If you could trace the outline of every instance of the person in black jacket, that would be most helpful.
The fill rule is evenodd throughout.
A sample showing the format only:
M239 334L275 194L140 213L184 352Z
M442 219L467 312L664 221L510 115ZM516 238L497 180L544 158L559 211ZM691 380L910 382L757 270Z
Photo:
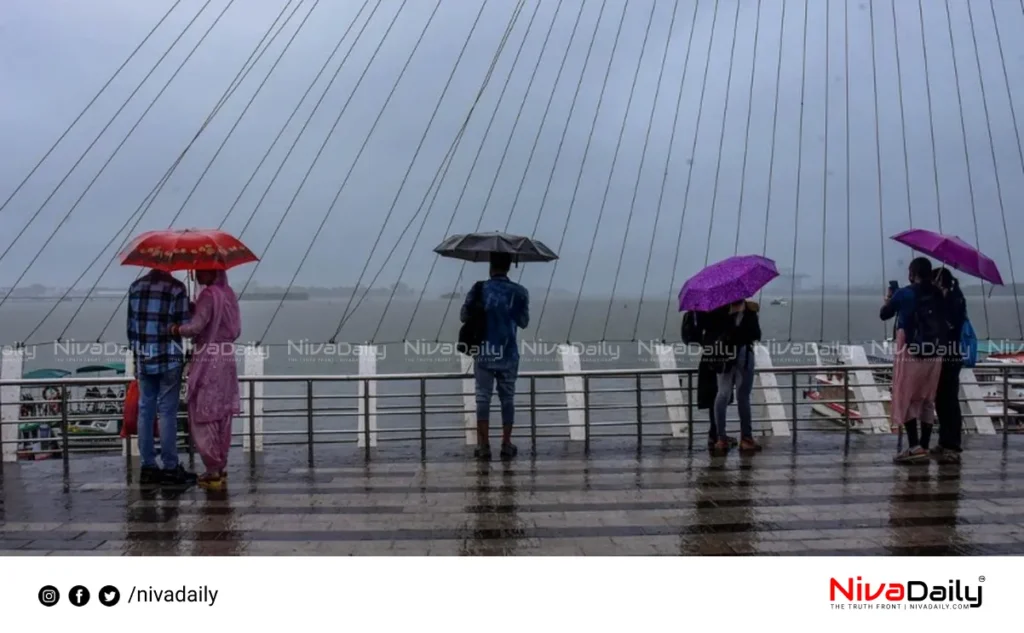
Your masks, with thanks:
M960 460L962 429L962 415L959 396L960 386L960 375L963 365L962 351L959 347L962 330L967 319L966 299L959 287L958 280L945 268L940 268L935 275L935 284L942 291L945 317L949 328L946 340L950 343L947 347L943 360L935 401L936 416L939 426L938 445L931 451L944 462L956 463Z
M708 438L708 449L713 449L719 438L717 425L715 419L715 402L718 391L716 366L715 345L722 333L729 307L725 306L710 312L687 312L684 316L682 326L682 341L688 345L696 345L701 348L697 371L697 410L707 410L710 422ZM734 438L724 437L728 446L735 446L739 443Z
M718 439L713 450L719 453L727 452L729 448L726 433L726 411L735 388L736 398L741 428L740 451L755 452L761 450L761 446L753 439L751 400L755 371L754 343L762 338L758 315L759 307L757 303L741 300L730 305L719 341L720 356L717 369L718 379L714 418L718 429Z

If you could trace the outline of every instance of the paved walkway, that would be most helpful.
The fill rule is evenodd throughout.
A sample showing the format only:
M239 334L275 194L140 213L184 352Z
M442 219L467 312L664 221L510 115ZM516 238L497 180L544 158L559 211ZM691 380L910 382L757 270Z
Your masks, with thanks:
M845 457L840 437L801 442L795 452L787 439L768 442L765 453L752 457L715 458L670 442L647 448L639 456L629 444L604 446L585 457L580 446L556 442L532 459L525 449L514 463L477 465L456 448L431 455L425 464L402 450L385 451L364 465L359 451L317 447L316 469L305 469L306 449L275 447L252 468L241 448L234 452L229 491L210 493L195 489L179 494L144 490L126 481L123 457L73 457L68 484L63 481L60 461L6 465L0 485L0 555L86 554L201 555L429 555L729 555L733 554L914 555L1024 554L1024 438L970 437L962 466L926 464L900 468L890 463L895 438L858 437Z

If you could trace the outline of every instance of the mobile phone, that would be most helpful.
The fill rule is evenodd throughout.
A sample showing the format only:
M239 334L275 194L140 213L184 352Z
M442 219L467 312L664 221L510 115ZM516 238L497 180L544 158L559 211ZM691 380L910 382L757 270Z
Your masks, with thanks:
M889 290L894 293L899 290L899 283L895 280L890 280L889 283Z

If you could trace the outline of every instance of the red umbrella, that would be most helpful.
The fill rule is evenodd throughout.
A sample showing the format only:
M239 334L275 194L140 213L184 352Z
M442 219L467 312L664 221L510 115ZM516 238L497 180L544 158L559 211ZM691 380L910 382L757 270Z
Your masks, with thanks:
M169 272L181 270L226 270L242 264L258 261L258 257L238 239L231 235L218 230L187 229L182 231L166 230L152 231L142 234L131 242L120 254L121 264L159 269Z

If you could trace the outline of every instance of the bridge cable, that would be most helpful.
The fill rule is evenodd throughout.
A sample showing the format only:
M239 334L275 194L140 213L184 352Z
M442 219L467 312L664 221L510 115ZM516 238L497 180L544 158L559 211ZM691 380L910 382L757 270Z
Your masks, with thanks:
M398 284L404 276L423 231L432 212L438 195L443 185L453 158L457 149L457 145L461 143L462 136L458 135L451 153L447 154L435 174L436 188L433 187L433 182L424 195L415 213L404 228L395 244L395 248L391 251L367 288L372 288L381 273L409 229L426 207L427 213L423 214L423 218L415 235L411 246L407 251L406 257L390 296L380 317L376 328L371 340L375 340L397 292ZM522 40L518 48L501 91L497 98L494 108L471 166L459 197L452 210L452 221L456 214L478 162L483 149L497 115L514 72L529 36L534 22L539 12L540 2L538 1L535 6L528 23ZM514 135L519 119L518 114L505 147L505 151L499 164L492 186L493 193L493 184L496 180ZM421 299L429 283L429 280L439 258L435 257L432 261L431 269L421 291ZM519 114L521 114L530 92L531 85L527 89L523 99L520 103ZM359 307L359 302L347 317L343 317L342 326ZM492 60L492 72L500 55L500 51ZM415 310L410 319L409 325L406 330L406 335L415 316ZM485 78L484 88L489 82L490 71ZM431 188L433 188L433 196L428 206L427 201L430 196ZM486 209L489 203L489 196L481 208ZM506 40L511 34L511 29L506 29ZM548 32L552 30L555 20L553 20ZM538 59L538 63L543 53L543 48ZM557 17L557 7L554 15ZM482 90L478 93L482 96ZM448 228L450 229L451 221Z
M254 49L199 129L158 182L144 198L137 208L125 221L120 228L101 249L96 256L64 293L59 300L28 336L32 336L100 259L121 234L128 230L118 248L110 258L102 271L58 337L59 342L73 324L88 299L96 289L117 257L118 253L130 239L132 233L185 156L225 104L241 85L269 47L285 27L291 16L285 22L262 50L259 50L293 0L289 0ZM111 321L120 307L120 303L110 317ZM262 90L266 78L256 91Z
M1021 145L1019 128L1013 102L998 21L995 12L993 0L990 5L1003 74L1007 92L1019 157L1024 172L1024 150ZM1000 192L1000 209L1007 249L1007 253L1018 323L1019 337L1024 341L1024 325L1021 320L1021 313L1012 255L1006 218L1004 201ZM982 94L986 110L986 121L989 137L989 141L994 166L996 161L994 142L992 133L991 120L989 116L986 94L983 87ZM977 37L974 25L973 13L968 3L968 9L972 36L974 43L979 77L981 77L980 60L978 53ZM998 188L998 169L995 169L997 186ZM1024 0L1022 0L1021 8L1024 13Z
M541 136L548 119L555 94L565 68L571 50L576 37L585 6L585 2L581 2L566 48L561 61L543 114L534 139L523 173L510 209L510 213L505 226L509 227L518 204L519 198L523 190L525 181L532 165Z
M780 94L781 90L781 75L786 15L785 2L783 2L781 11L779 35L779 48L777 60L775 91L772 120L773 120L766 201L763 239L761 257L767 257L769 222L774 190L774 165L777 136ZM763 288L758 294L758 302L762 302ZM790 302L791 311L794 305Z
M624 138L629 115L631 111L642 64L647 51L647 47L657 5L656 1L652 3L642 43L621 124L619 133L605 185L605 189L597 218L594 223L591 244L587 254L584 270L571 316L567 332L567 340L571 340L572 332L584 289L604 212L606 208L612 181L618 161L620 149ZM624 251L628 235L624 235L620 252ZM608 319L605 320L603 331L607 331ZM614 302L614 291L609 300Z
M617 51L626 12L626 4L623 2L623 11L620 17L611 53L609 58L591 125L573 192L572 197L556 252L561 252L576 204L579 187L589 154L595 130L604 100L613 62ZM536 333L540 331L555 275L561 260L556 260L549 277L548 286L541 308ZM587 60L588 62L607 2L606 0L602 4L598 19L595 24L594 38L588 51ZM587 63L585 62L580 78L581 83L584 76ZM540 214L538 214L538 224L540 219Z
M886 252L885 245L883 179L880 122L880 110L878 85L877 52L874 15L872 3L868 3L868 14L870 22L870 39L872 51L871 65L872 73L874 116L874 131L876 150L877 194L879 227L879 238L881 261L881 287L885 287L887 275L886 268ZM888 336L888 328L885 323L881 321L882 337L883 342ZM908 212L910 208L908 199Z
M930 77L928 55L928 49L926 41L923 11L923 0L918 0L921 32L921 40L923 56L927 111L931 144L931 150L933 169L933 180L935 192L939 234L943 232L942 209L942 197L940 191L938 179L937 154L937 145L935 137L935 126L933 108L933 103L930 84Z
M484 204L488 204L505 161L510 146L513 139L534 82L562 6L565 0L559 0L554 13L539 54L530 77L524 97L520 104L517 114L493 181ZM403 341L407 340L415 319L440 258L432 258L431 265L425 282L422 287L403 336ZM438 194L450 167L454 153L449 159L428 207L427 214L424 218L414 242L414 248L425 226L427 219L432 213ZM454 210L450 215L444 234L448 235L454 222L456 214ZM403 266L403 273L411 258L411 249ZM509 223L507 220L504 230L508 230ZM439 327L443 328L444 320L443 318ZM552 97L555 91L552 87ZM439 329L438 338L441 334Z
M709 207L709 227L704 262L704 267L708 267L710 260L711 242L717 206L722 162L724 153L724 142L732 93L732 81L735 64L735 52L738 39L737 34L741 10L739 0L737 0L733 26L726 80L726 87L723 108L723 118L719 137L718 154L716 162L715 174L712 184L712 198ZM737 242L738 244L739 224L737 220ZM670 306L672 301L672 297L670 292Z
M538 208L538 212L531 235L535 235L546 203L557 166L563 149L569 126L576 109L579 95L587 69L589 65L594 45L607 2L607 0L603 0L594 27L570 106L569 112L566 118L566 124L562 131L543 196ZM514 200L511 213L514 213L522 188L522 183ZM518 280L521 284L525 266L520 272ZM539 141L539 137L543 128L543 123L534 142ZM530 166L529 161L523 177L524 181ZM571 47L572 41L571 39L566 51L566 57ZM539 332L540 319L534 332ZM560 246L555 250L560 250Z
M825 31L824 35L825 51L825 68L824 72L825 84L823 123L824 130L822 176L822 214L821 253L821 281L819 341L824 341L825 292L826 288L827 222L829 213L828 195L829 175L829 119L831 98L831 45L830 41L831 21L831 2L825 1Z
M486 5L486 0L482 5L464 44L459 56L427 125L416 149L386 217L382 224L381 229L373 246L347 305L347 311L369 264L369 260L377 248L384 231L395 209L422 148L462 58ZM323 227L337 202L362 154L385 111L395 90L409 65L440 5L439 1L411 53L396 82L391 94L382 107L372 127L335 196L328 213L323 219L317 233L307 249L289 284L288 289L293 285L306 259L311 251L316 238ZM283 296L263 334L264 338L269 331L275 318L283 305ZM337 335L337 331L331 340L333 344Z
M907 205L909 228L914 228L913 211L913 199L910 188L910 178L909 149L907 135L906 112L903 89L903 76L898 33L899 29L895 4L895 0L891 4L891 11L894 33L894 47L897 76L897 91L900 109L904 164L906 180ZM869 3L869 12L871 9L871 3Z
M352 310L344 319L338 330L338 333L355 313L374 285L393 255L397 250L398 243L402 240L426 205L428 212L424 216L411 247L407 251L406 258L398 277L399 282L404 275L438 194L447 175L448 170L460 144L471 117L472 110L464 121L464 125L460 130L446 157L446 162L443 166L443 171L439 168L434 180L437 184L430 206L426 204L427 194L423 199L415 214L409 220L396 241L395 248L390 252L381 266ZM490 130L498 110L503 101L503 96L508 86L525 43L532 29L532 25L539 9L540 4L538 1L524 34L524 38L513 61L501 93L497 99L489 122L476 156L469 172L471 176L479 158L480 152L489 135ZM396 281L371 340L375 341L397 291L398 283ZM479 92L480 97L489 83L491 76L505 44L502 43L492 61L492 65L486 76ZM506 30L504 39L506 43L511 33L511 29L518 17L517 15L510 23L510 28ZM445 318L442 318L439 328L443 328ZM520 11L525 2L520 2ZM473 109L477 106L478 101L474 103ZM436 338L440 338L440 329ZM440 258L433 258L434 263ZM467 177L466 185L468 185L469 177ZM487 209L485 204L482 209ZM482 220L483 210L480 215ZM457 203L455 209L459 208ZM429 186L427 192L429 195Z
M344 114L359 88L401 13L408 1L403 0L389 25L356 83L350 92L347 100L340 110L330 130L321 144L313 160L309 166L285 210L279 219L268 241L264 253L271 245L295 205L295 203L328 143L333 136ZM260 265L266 259L261 259L254 266L247 279L239 295L240 299L247 289ZM264 196L268 193L287 161L287 157L281 165L265 191ZM262 202L264 198L261 199L242 232L244 233ZM388 99L390 100L395 88L393 87ZM423 29L430 25L429 20ZM435 14L431 13L431 20Z
M844 73L845 79L844 94L845 98L844 113L845 140L846 150L845 189L846 231L847 235L846 244L847 283L846 304L847 343L852 345L851 292L851 157L850 132L850 62L849 29L849 0L844 0ZM879 256L884 262L884 250Z
M696 151L699 139L700 123L703 117L704 105L716 27L719 14L720 3L716 0L715 1L707 49L705 67L702 82L692 144L688 161L687 180L683 196L683 204L674 252L673 264L670 270L670 287L668 291L668 299L664 315L662 331L662 341L667 340L668 319L672 309L673 297L676 284L676 274L679 263L679 256L686 214L688 208L689 196L692 184L693 167L696 160Z
M123 249L138 226L149 212L171 177L201 133L226 103L277 38L281 35L306 0L299 0L291 12L271 38L265 47L256 54L260 44L250 57L255 58L249 67L240 73L238 83L229 89L194 138L171 166L153 191L133 215L134 221L118 250ZM194 184L186 198L168 223L166 230L170 230L183 212L188 202L210 170L255 100L265 87L277 66L287 53L320 1L316 0L278 55L276 59L241 112L235 117L235 121ZM126 291L110 316L100 336L101 338L130 294ZM114 253L97 282L99 282L116 260L118 252ZM290 0L264 36L264 40L291 3ZM146 272L141 270L136 279L142 277Z
M339 64L299 131L249 215L239 233L240 237L246 233L290 158L322 104L360 40L384 1L378 0L353 40L351 45ZM340 43L344 41L344 35L322 67L316 78L311 82L303 96L296 105L288 119L278 132L275 138L241 190L230 208L220 222L220 228L225 225L250 185L284 133L322 73L340 48ZM368 60L363 72L364 76L375 58ZM400 15L400 10L391 18L392 27ZM354 25L358 18L360 11L350 26Z
M260 339L260 343L267 335L283 305L288 293L294 284L325 225L332 214L342 193L350 179L353 172L381 120L397 89L401 81L404 77L412 60L419 48L430 26L433 22L439 8L442 0L438 0L419 35L388 95L385 101L381 106L379 111L368 133L362 143L351 165L326 212L322 218L299 263L273 313ZM422 139L420 144L413 159L413 163L415 163L415 158L422 147ZM292 201L294 202L302 188L301 184ZM310 173L316 162L316 158L310 168ZM251 276L246 283L246 288L253 277ZM335 126L340 122L341 116L336 120ZM333 127L330 134L333 134L334 129ZM326 145L326 140L321 149ZM318 152L317 159L321 156ZM305 185L305 178L302 184ZM378 46L378 52L381 46ZM346 102L346 108L349 102ZM280 229L280 223L277 228ZM381 43L383 46L384 39ZM331 341L333 344L333 337ZM387 220L383 223L386 224Z
M399 245L425 207L428 211L421 224L416 240L422 231L433 205L446 177L451 164L460 146L466 130L493 75L494 71L522 11L526 0L520 0L515 8L486 73L471 106L449 148L442 160L416 211L403 228L394 245L355 305L349 310L348 305L334 333L332 340L336 339L344 327L362 304L397 250ZM516 64L514 60L501 93L495 104L495 109L483 138L485 142L495 115L502 102L502 97L507 87ZM397 291L398 281L396 281L377 326L371 339L375 341L384 317ZM410 260L416 241L408 251L405 265ZM529 33L534 18L532 17L524 35L524 42ZM434 193L431 204L427 207L427 200L433 188ZM405 270L404 265L399 277L399 282ZM533 15L535 18L539 5L539 1ZM479 156L479 151L473 164L474 168ZM356 283L356 292L360 283ZM372 259L373 252L369 255Z
M27 274L68 219L132 134L180 71L234 2L236 0L230 0L223 11L217 17L164 86L104 163L82 193L57 225L5 295L0 300L0 307L4 304L14 290ZM6 255L28 227L30 225L26 225L4 253ZM55 188L50 197L57 192ZM38 213L32 218L38 217ZM0 255L1 261L4 255Z
M739 255L739 242L740 238L747 179L747 169L752 115L754 99L754 92L757 64L757 53L760 33L762 0L757 0L754 37L752 52L752 64L748 95L748 109L746 119L744 149L741 170L741 177L734 245L734 256ZM725 121L723 117L723 137L724 135ZM735 46L735 39L739 39L734 37L734 48ZM739 12L737 10L737 21Z
M627 223L624 237L616 263L616 269L601 339L605 340L619 280L626 247L631 228L644 167L648 156L648 148L660 94L670 46L679 6L679 0L673 2L673 8L667 33L654 94L647 123L641 157L637 171L627 219ZM642 300L637 307L637 315L639 316L642 306Z
M290 156L293 149L300 139L333 83L337 77L348 58L372 17L381 4L382 0L378 0L377 5L366 21L357 35L352 45L336 71L334 77L325 89L318 102L300 130L299 134L288 153L283 160L281 165L268 186L259 202L253 210L242 232L244 234L245 230L249 225L270 188L272 187L284 164ZM241 192L232 207L221 221L218 228L223 226L234 207L238 202L249 183L251 183L257 172L272 150L277 141L300 107L305 98L309 93L322 73L323 70L333 57L339 48L344 39L358 20L359 16L365 8L366 4L365 1L362 8L355 16L349 26L339 39L339 44L336 46L331 55L322 67L321 72L315 77L285 124L279 132L274 142L252 174ZM120 308L120 305L127 299L127 294L122 297L121 302L111 315L101 335L109 327Z
M952 17L949 8L949 0L944 0L946 14L951 55L953 60L954 82L955 80L961 134L963 143L965 164L967 173L971 212L975 237L975 245L981 252L980 234L977 217L976 198L972 166L968 143L959 71L959 65L957 61L953 34ZM982 296L987 336L990 330L988 299L984 289L985 282L982 280ZM923 8L922 11L922 37L924 32L923 17ZM998 166L994 164L993 171L998 171Z
M31 216L28 221L15 236L0 255L0 262L4 259L38 217L46 206L57 193L74 171L78 167L102 136L113 123L135 95L188 31L213 0L208 0L181 32L124 102L72 166L52 190L42 203ZM231 0L226 8L231 6L235 0ZM0 301L1 306L4 301Z
M217 228L222 229L226 225L245 193L254 180L305 102L308 97L335 57L351 31L368 5L371 0L364 0L363 4L351 22L298 101L283 125L279 129L272 142L250 175L226 213L220 221ZM345 56L310 114L300 129L299 138L307 127L348 58L366 26L372 19L384 0L377 0L376 5L367 18ZM251 223L252 214L249 219Z
M804 116L807 76L808 26L808 5L804 4L803 17L802 79L801 84L798 131L797 148L797 171L795 181L794 228L793 252L791 266L791 289L788 342L793 340L794 317L796 309L795 303L796 281L797 276L796 267L799 242L799 217L802 188L804 125Z
M664 198L680 114L684 87L689 68L690 54L692 50L693 37L696 29L696 21L700 0L695 0L690 21L690 26L682 68L683 66L668 145L666 160L661 182L645 267L638 310L635 317L632 340L636 340L638 333L639 327L653 255L655 241L658 234L658 228L662 214Z
M347 302L332 339L336 338L353 313L352 303L365 276L371 260L376 252L388 224L396 208L417 160L459 67L463 59L488 2L484 0L475 20L454 64L411 160L368 255L355 285L355 289ZM497 62L525 4L525 0L519 0L514 7L510 20L502 37L499 41L498 49L485 76L484 87L488 84ZM374 282L381 274L415 219L415 212L411 221L407 223L381 267L374 276L374 280L366 290L364 296L369 293ZM480 155L479 151L467 176L467 184L474 170ZM397 280L387 304L389 306L398 286ZM483 137L482 145L486 140L490 128L490 123ZM473 104L474 110L483 91L481 90ZM506 89L512 72L514 65L505 83ZM425 194L429 194L431 188L429 185ZM436 174L440 174L441 169L440 165ZM417 213L423 208L417 208ZM458 131L455 138L459 138ZM492 115L491 124L494 120Z
M3 212L12 200L26 184L47 159L106 90L120 73L131 61L157 30L180 4L182 0L176 0L173 4L109 78L64 131L20 182L0 206L0 212Z

